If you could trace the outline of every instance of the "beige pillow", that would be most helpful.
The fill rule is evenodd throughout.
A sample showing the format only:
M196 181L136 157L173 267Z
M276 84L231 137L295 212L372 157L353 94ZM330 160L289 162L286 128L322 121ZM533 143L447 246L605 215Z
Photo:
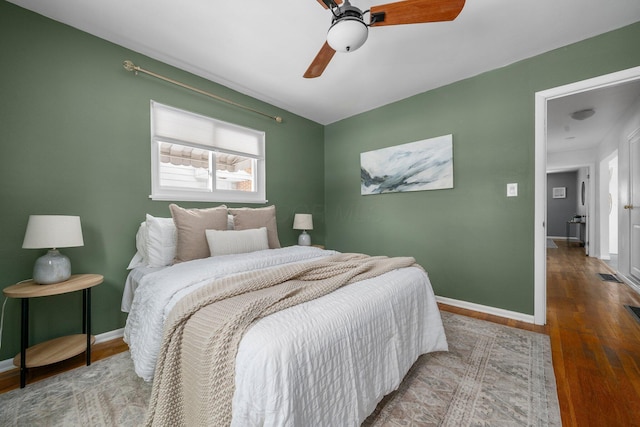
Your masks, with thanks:
M205 233L206 229L227 230L227 207L223 205L214 208L198 209L186 209L172 203L169 207L177 230L177 243L175 261L180 262L209 257L210 253Z
M258 229L236 230L206 230L205 232L211 256L247 253L256 251L269 249L267 229L264 226Z
M241 230L252 229L266 227L268 236L269 248L273 249L281 247L278 236L275 205L262 208L229 208L229 213L233 215L234 221L234 230Z

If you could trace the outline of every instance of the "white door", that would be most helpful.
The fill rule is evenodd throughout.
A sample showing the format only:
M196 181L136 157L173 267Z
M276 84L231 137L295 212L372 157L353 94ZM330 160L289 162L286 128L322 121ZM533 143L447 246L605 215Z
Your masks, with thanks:
M631 233L630 240L630 273L636 280L640 281L640 134L637 134L629 141L630 147L630 191L629 204L623 207L629 211L630 219L630 229Z

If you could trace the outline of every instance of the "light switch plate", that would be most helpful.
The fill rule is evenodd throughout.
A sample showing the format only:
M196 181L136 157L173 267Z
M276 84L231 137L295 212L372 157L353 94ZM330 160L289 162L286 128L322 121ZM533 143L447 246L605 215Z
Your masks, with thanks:
M508 183L507 186L507 197L517 197L518 193L518 184L516 183Z

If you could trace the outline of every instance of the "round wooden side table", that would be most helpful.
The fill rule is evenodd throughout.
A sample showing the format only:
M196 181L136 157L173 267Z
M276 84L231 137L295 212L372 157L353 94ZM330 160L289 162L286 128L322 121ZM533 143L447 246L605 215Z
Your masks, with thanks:
M15 356L13 363L20 368L20 388L24 388L26 384L26 374L28 368L46 365L62 361L86 351L86 365L91 365L91 346L96 339L91 334L91 288L103 282L103 276L98 274L80 274L71 276L68 280L54 284L40 285L31 280L19 283L8 287L3 290L5 297L21 299L21 352ZM78 334L60 337L28 347L29 341L28 333L29 329L29 298L57 295L80 290L83 292L83 303L82 334Z

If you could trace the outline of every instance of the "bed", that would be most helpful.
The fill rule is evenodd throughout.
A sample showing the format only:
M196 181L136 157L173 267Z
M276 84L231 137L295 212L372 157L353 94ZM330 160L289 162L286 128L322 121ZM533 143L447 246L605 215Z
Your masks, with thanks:
M393 270L378 276L346 285L318 298L282 310L256 320L243 336L237 347L231 404L231 426L279 426L324 425L358 426L369 416L383 397L397 388L411 366L422 353L448 350L441 319L428 276L418 265ZM216 280L252 273L270 272L280 268L299 268L338 256L338 252L312 247L293 246L270 248L198 258L169 265L148 263L149 255L141 256L148 262L133 261L123 295L122 308L129 313L125 330L125 340L129 345L136 373L147 382L154 379L161 350L165 324L173 309L188 297L199 293ZM165 245L171 253L173 243ZM166 221L166 228L171 229L170 221Z

